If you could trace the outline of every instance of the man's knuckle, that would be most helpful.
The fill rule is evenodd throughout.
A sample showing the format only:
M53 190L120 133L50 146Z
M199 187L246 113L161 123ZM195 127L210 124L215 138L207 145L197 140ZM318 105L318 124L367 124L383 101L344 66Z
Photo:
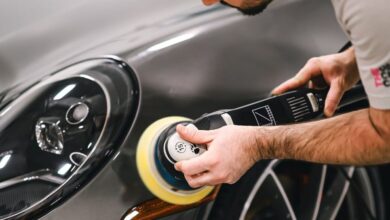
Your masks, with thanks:
M308 65L314 65L318 64L320 58L318 57L314 57L310 58L307 62Z
M197 184L195 180L193 179L187 179L187 183L192 187L196 187L196 183Z
M236 182L234 178L232 176L228 176L226 179L226 183L229 184L234 184Z
M185 163L184 162L181 166L181 170L183 173L187 173L188 171L188 165Z
M228 174L225 172L219 172L216 176L219 181L226 181L228 177Z
M207 162L209 167L214 167L219 163L219 159L218 156L213 156L212 158L211 156Z

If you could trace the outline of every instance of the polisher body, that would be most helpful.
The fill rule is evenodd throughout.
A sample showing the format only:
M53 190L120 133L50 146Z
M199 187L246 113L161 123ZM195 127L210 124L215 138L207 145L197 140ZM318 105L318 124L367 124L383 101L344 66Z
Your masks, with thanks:
M158 120L146 129L139 142L137 153L137 165L141 178L150 191L159 198L165 201L176 204L189 204L199 201L212 191L213 187L208 186L196 189L191 188L185 180L184 175L174 169L174 164L179 161L186 160L199 156L207 150L205 146L201 146L190 143L182 139L176 132L176 125L180 123L185 124L191 123L200 130L210 130L219 128L228 125L269 126L301 122L314 119L322 115L327 90L318 90L306 88L289 92L279 96L275 96L233 109L216 111L212 113L206 114L193 121L187 118L181 117L169 117ZM365 98L365 93L362 86L357 86L347 93L341 102L346 104L352 101Z

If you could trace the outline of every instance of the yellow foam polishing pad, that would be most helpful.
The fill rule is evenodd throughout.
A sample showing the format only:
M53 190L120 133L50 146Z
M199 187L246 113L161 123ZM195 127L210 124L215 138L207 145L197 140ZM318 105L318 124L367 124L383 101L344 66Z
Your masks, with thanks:
M141 178L145 185L154 195L162 200L173 204L184 205L194 203L199 201L208 195L214 188L214 187L207 186L191 190L185 190L175 189L166 182L161 176L157 169L154 157L157 139L164 129L175 123L183 121L191 121L188 118L176 116L163 118L151 124L143 133L138 143L136 155L136 160L137 168Z

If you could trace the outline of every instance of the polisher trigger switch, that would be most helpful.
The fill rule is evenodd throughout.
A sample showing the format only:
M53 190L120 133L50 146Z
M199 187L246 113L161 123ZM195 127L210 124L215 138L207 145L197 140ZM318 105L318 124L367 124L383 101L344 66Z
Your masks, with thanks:
M175 132L171 137L169 137L164 147L164 153L168 161L172 163L173 164L180 161L184 160L188 160L196 157L200 155L206 151L205 147L191 143L182 139L179 135L179 134Z

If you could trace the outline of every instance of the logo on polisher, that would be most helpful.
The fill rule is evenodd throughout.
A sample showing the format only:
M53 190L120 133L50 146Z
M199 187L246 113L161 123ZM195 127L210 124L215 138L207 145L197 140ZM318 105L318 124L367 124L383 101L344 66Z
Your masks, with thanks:
M178 142L175 146L176 151L179 153L183 153L185 152L187 147L186 148L186 144L182 142Z

